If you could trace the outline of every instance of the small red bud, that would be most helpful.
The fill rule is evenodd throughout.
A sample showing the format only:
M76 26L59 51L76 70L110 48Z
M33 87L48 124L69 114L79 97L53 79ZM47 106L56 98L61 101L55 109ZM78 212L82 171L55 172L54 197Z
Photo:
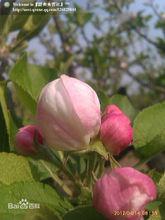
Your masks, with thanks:
M17 152L23 155L33 155L37 153L36 145L34 141L35 137L36 139L36 140L39 144L43 144L43 138L39 128L37 126L33 125L27 125L29 126L25 126L19 129L18 133L16 134L15 143Z
M133 134L133 130L131 126L131 122L129 118L115 105L110 105L106 107L105 113L102 118L101 126L100 131L100 137L102 141L106 148L110 151L115 155L117 155L126 148L127 148L130 143L132 142Z

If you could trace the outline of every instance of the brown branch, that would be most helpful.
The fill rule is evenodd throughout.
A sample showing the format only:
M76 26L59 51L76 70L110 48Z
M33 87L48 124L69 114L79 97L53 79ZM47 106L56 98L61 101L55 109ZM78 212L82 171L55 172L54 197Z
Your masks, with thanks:
M153 45L158 48L158 44L154 41L150 39L150 38L141 32L137 29L133 29L135 32L136 33L141 37L147 41L149 43ZM113 2L115 6L119 13L122 13L122 11L118 4L117 5L117 1L114 0ZM130 26L135 27L133 25Z
M149 38L149 37L141 32L137 29L134 29L134 30L138 35L144 39L149 43L156 47L158 47L157 43Z
M54 24L55 22L56 29L59 35L61 42L62 47L64 54L65 60L69 59L68 58L72 53L72 49L69 44L68 39L68 38L63 32L61 29L60 23L62 22L60 21L58 16L53 16ZM68 69L68 75L74 77L75 77L74 69L74 65L72 64L71 64Z
M68 54L69 52L70 54L70 48L68 44L68 40L66 36L64 34L61 29L59 17L58 19L58 16L53 16L54 24L55 22L56 29L59 35L61 41L62 47L64 52Z
M133 74L130 70L126 70L126 74L142 86L142 87L157 91L157 92L164 93L165 93L165 88L159 86L153 85L155 84L146 83Z

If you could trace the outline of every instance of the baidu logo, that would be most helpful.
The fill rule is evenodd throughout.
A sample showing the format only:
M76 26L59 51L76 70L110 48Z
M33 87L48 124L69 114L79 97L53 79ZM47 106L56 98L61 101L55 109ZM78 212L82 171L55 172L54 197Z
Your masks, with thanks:
M8 203L8 209L39 209L40 208L40 204L38 203L34 203L28 202L26 198L22 198L18 203Z

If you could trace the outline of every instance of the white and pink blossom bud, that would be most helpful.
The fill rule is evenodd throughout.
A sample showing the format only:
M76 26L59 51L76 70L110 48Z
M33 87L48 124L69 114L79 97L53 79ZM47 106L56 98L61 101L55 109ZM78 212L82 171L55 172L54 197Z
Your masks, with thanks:
M38 144L43 144L43 138L39 128L37 126L33 125L27 125L29 126L25 126L21 128L20 128L16 135L15 140L15 145L17 152L23 155L33 155L37 153L36 145L35 140L36 137L36 142L40 143Z
M42 90L38 101L37 116L38 123L42 130L45 139L47 144L57 150L63 150L67 151L74 150L81 150L86 149L90 142L90 139L95 137L98 133L100 128L101 121L100 110L100 104L97 95L93 89L87 84L77 79L70 77L66 75L62 75L60 78L53 81L47 84Z
M97 211L103 214L107 219L112 220L142 220L144 213L146 205L150 202L156 199L157 194L156 187L152 179L148 176L131 167L125 167L121 168L117 168L105 174L95 183L93 191L93 205Z
M133 137L133 129L131 126L131 122L129 118L115 105L108 105L106 109L104 114L102 118L100 133L100 138L103 143L107 149L115 155L117 155L121 152L126 148L127 148L129 144L131 144Z

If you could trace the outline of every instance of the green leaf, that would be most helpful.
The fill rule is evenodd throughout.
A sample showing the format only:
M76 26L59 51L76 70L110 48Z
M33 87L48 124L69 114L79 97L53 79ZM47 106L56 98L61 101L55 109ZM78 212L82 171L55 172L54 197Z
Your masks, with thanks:
M1 103L0 105L0 123L1 121L0 126L0 151L5 151L9 152L10 146L9 148L9 143L7 130L4 117L2 110Z
M17 214L13 213L1 214L1 220L59 220L59 217L55 216L55 214L48 208L44 206L41 207L43 208L31 210L26 210L26 212L20 214L20 213Z
M106 159L107 159L108 155L108 153L104 146L100 140L96 140L92 142L91 142L89 147L89 151L93 151L98 153L100 155Z
M160 180L162 176L163 175L154 169L153 169L149 171L148 174L153 180L155 183L159 183Z
M159 196L161 200L165 201L165 174L163 175L162 176L158 184L158 186Z
M59 191L64 193L62 194L64 195L73 196L73 193L71 188L67 186L67 185L60 177L59 179L58 171L60 170L58 165L57 167L56 165L45 160L34 160L29 158L29 162L33 176L35 180L43 180L48 178L52 178L53 179L55 184L58 185Z
M29 15L12 14L11 14L9 18L7 19L10 20L11 24L10 31L15 31L20 29L21 31L22 29L22 28L26 23L29 17Z
M36 100L34 100L30 94L19 86L18 85L17 83L14 83L15 88L17 96L21 103L20 102L21 106L25 107L29 110L30 110L33 115L35 115L36 111Z
M24 15L16 14L18 15L14 14L10 14L7 18L7 16L4 17L5 21L3 32L3 35L6 36L11 32L14 31L21 29L22 29L22 28L27 20L29 16L30 15Z
M159 49L160 53L160 54L164 55L165 53L165 42L164 38L162 38L158 37L157 40L157 48Z
M55 190L53 190L50 186L46 185L40 183L35 181L36 178L32 176L36 173L32 173L31 168L28 161L28 158L10 153L0 153L0 196L1 200L0 205L0 212L1 220L4 219L4 220L9 219L9 220L18 219L32 219L37 220L39 219L44 220L57 219L61 219L61 216L65 214L68 210L72 208L72 207L68 201L58 195ZM21 208L17 209L8 209L8 203L18 204L22 199L26 199L30 203L38 203L41 207L38 209L31 209L29 208L25 209Z
M10 113L7 106L6 97L6 83L2 82L0 82L0 104L3 115L3 119L4 118L7 131L8 135L8 140L9 141L5 140L6 143L9 142L10 148L11 149L13 149L15 135L17 130L16 125L15 125ZM8 146L5 146L5 150L9 151ZM1 140L0 139L0 143L1 145ZM1 146L0 147L1 149Z
M133 120L135 117L137 113L137 111L133 106L131 102L128 98L129 97L122 95L118 94L112 95L114 96L109 97L104 93L105 92L98 89L98 88L94 86L94 87L97 92L97 94L99 98L101 106L102 111L104 111L107 105L109 105L113 104L118 106L129 118L133 121Z
M93 13L90 12L85 10L81 7L78 4L74 3L74 7L76 8L76 12L75 16L70 15L72 14L67 14L67 15L69 22L75 23L79 26L82 27L88 23L92 18L93 17Z
M6 184L8 185L15 182L24 181L28 181L33 180L33 178L30 167L26 158L21 156L18 156L12 153L0 153L0 183Z
M102 111L104 111L105 107L109 104L109 99L110 99L103 91L99 90L98 89L97 94L98 95L100 102Z
M143 159L149 158L162 151L165 149L165 122L164 124L165 118L165 102L160 103L147 108L138 114L134 122L134 134L133 143L135 147L135 148L139 154Z
M1 200L0 207L0 216L3 216L8 215L9 219L13 219L12 217L14 216L21 215L26 219L32 215L37 214L36 212L37 210L38 214L42 217L43 214L46 215L45 211L50 210L51 219L54 213L54 219L61 219L60 216L64 215L68 210L72 208L72 206L66 200L62 198L49 186L48 185L36 182L17 182L7 186L5 185L1 185L0 188L0 196ZM28 209L30 208L24 209L8 209L8 203L18 204L22 199L26 199L28 203L35 203L39 204L40 208L36 209ZM48 216L44 220L46 219L49 220ZM47 209L44 211L45 207ZM32 218L34 219L38 219L38 218ZM39 219L43 219L44 218L40 218Z
M33 98L37 101L37 99L39 95L42 88L49 82L57 78L58 76L56 70L52 69L42 66L37 65L27 64L27 72L28 76L27 76L29 81L30 81L31 86L30 88L30 92ZM29 88L27 87L26 87L27 89Z
M135 110L127 96L122 95L118 94L115 95L114 95L109 99L109 103L107 104L114 104L118 106L129 118L133 120L135 117L137 113L137 111Z
M43 86L49 82L57 77L57 74L55 70L48 68L36 65L29 64L27 61L27 57L25 53L17 62L13 68L10 73L10 78L15 85L16 85L16 89L18 93L18 95L23 104L34 114L36 109L36 105L37 99Z
M0 31L0 33L1 35L4 31L6 21L9 15L1 15L0 24L0 28L1 26Z
M31 168L31 171L35 180L41 181L48 178L52 177L52 173L54 173L55 174L59 168L58 168L54 165L48 162L48 161L43 160L39 159L41 160L37 160L30 158L28 158L29 164Z
M76 155L80 155L85 154L91 152L96 152L100 155L106 159L107 159L108 153L101 141L97 139L96 139L92 141L91 141L87 149L79 151L73 151L72 153Z
M163 220L165 215L165 173L160 179L158 185L157 183L158 193L158 199L161 201L156 201L152 203L156 203L156 206L158 207L151 207L154 208L150 211L151 215L149 219L150 220ZM150 204L149 205L150 207Z
M91 206L86 206L82 207L79 207L72 210L65 215L64 216L63 220L78 220L76 219L83 220L93 220L91 219L96 220L105 220L105 218L100 214Z
M161 20L158 20L155 26L157 28L161 28L159 29L165 30L165 20L163 19L159 19Z
M27 21L19 33L17 38L18 42L20 40L28 40L32 38L38 34L39 34L39 33L44 27L48 22L50 18L50 15L48 14L43 15L43 14L41 15L30 15Z
M165 212L165 203L163 203L159 208L158 212L159 210L158 214L158 218L160 215L160 220L164 220ZM157 219L156 218L156 220L157 220Z
M150 203L146 206L147 211L148 210L151 211L157 209L158 207L159 206L163 203L159 201L155 201Z

